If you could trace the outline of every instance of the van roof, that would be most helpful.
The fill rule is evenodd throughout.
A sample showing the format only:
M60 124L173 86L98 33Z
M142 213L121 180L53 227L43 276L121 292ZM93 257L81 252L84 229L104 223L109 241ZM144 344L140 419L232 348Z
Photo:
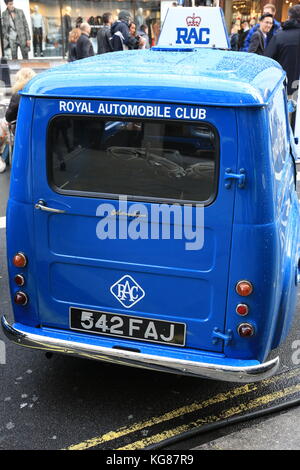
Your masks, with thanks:
M268 102L274 90L284 79L285 73L279 64L273 60L255 54L214 49L199 49L181 50L153 48L149 50L124 51L104 54L59 66L39 74L27 85L22 94L31 96L88 99L109 99L155 101L189 103L207 105L236 106L262 106Z

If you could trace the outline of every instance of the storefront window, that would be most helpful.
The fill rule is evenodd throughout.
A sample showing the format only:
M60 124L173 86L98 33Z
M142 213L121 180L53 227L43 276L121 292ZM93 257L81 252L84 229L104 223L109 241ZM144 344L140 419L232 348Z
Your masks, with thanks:
M8 34L5 35L3 48L5 56L9 59L20 59L38 57L66 57L68 49L68 37L70 30L86 21L92 26L91 37L95 52L97 51L97 43L96 38L98 30L102 24L102 15L106 12L111 12L115 21L121 10L130 10L138 29L143 23L148 26L150 45L157 43L160 30L160 23L161 1L157 0L53 0L14 0L15 8L22 10L26 18L21 34L24 39L24 47L15 54L13 41L8 39ZM0 0L0 4L2 15L2 26L8 26L4 32L9 29L7 10L4 0ZM31 42L28 41L28 32L31 37ZM26 29L26 38L24 33Z
M288 0L289 1L285 0L282 4L281 21L284 22L287 20L288 16L288 12L289 8L298 4L299 4L299 1L297 0L292 1Z
M233 23L238 23L242 20L249 20L250 26L256 24L259 17L262 11L261 1L243 0L237 0L232 2L232 7L233 11L232 20Z
M168 7L174 4L188 6L208 6L219 5L224 9L227 23L229 29L231 23L239 23L245 18L252 24L256 24L262 9L263 1L242 0L127 0L13 0L16 8L23 10L31 37L31 42L28 47L24 38L24 49L18 48L17 59L48 57L66 57L68 50L68 37L70 30L86 21L92 25L91 38L95 52L97 52L97 42L96 38L98 30L102 24L102 17L105 12L111 12L115 21L121 10L130 10L138 30L141 24L147 24L150 45L156 45L159 36L161 24ZM280 12L276 1L278 20L281 15L284 21L286 19L288 6L298 3L295 1L284 3ZM4 37L4 55L9 59L13 59L14 47L10 47L9 41ZM2 26L6 26L3 17L6 7L4 0L0 0L2 15Z
M97 47L96 37L99 28L102 24L102 15L106 12L111 12L116 21L120 10L129 10L133 16L138 29L141 24L145 23L149 26L150 39L156 42L157 36L155 25L160 20L160 1L156 0L139 2L131 0L106 0L99 2L99 0L71 0L67 2L58 2L55 0L42 0L40 1L30 2L30 6L32 17L34 18L36 6L42 15L44 20L43 44L43 52L44 56L59 56L66 55L68 48L68 36L71 29L80 25L83 21L87 21L92 26L91 39L96 53ZM39 54L39 47L35 47L35 55ZM38 43L38 36L35 40L35 44Z
M32 40L32 50L34 57L39 57L44 56L49 57L62 56L63 54L62 34L61 27L61 12L59 2L51 0L30 2L30 9L33 35Z

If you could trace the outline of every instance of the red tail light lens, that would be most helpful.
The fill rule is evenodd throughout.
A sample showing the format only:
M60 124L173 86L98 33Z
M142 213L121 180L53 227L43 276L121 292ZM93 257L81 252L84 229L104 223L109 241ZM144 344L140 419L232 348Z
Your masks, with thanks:
M248 305L244 304L238 304L236 308L236 313L242 316L244 316L248 314L249 313L249 309Z
M254 335L254 326L249 323L243 323L238 326L238 334L242 337L250 337Z
M239 281L236 286L236 291L239 295L244 297L249 295L252 294L253 290L253 286L251 282L250 281L242 280L244 281Z
M19 287L24 285L25 284L25 280L23 276L19 274L15 276L14 280L17 286L19 286Z
M26 294L24 292L18 291L14 296L14 302L18 305L20 305L25 306L28 302L28 298Z
M19 252L15 254L13 258L13 265L16 267L20 268L24 268L27 264L27 259L24 253Z

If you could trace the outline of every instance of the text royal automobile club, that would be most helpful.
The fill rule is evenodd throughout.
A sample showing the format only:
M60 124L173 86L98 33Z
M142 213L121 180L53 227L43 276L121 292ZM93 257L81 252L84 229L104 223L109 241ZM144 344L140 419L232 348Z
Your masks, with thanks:
M146 118L184 119L197 120L201 120L206 118L206 109L196 107L176 106L174 107L162 105L144 104L118 103L101 103L61 100L59 103L59 112L76 113L83 113L103 115L111 115Z

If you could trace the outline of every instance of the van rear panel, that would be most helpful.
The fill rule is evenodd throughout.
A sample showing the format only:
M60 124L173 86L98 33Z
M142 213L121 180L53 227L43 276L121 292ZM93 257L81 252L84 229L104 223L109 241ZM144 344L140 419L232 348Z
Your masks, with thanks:
M223 176L228 167L235 172L236 158L236 119L234 110L230 110L152 103L151 113L156 111L158 117L145 118L123 116L121 111L128 108L128 103L110 103L98 101L68 101L36 99L32 136L33 188L33 205L40 202L60 213L34 209L34 222L36 253L35 265L39 283L38 295L39 319L42 326L75 330L102 336L112 336L119 342L122 338L219 352L223 351L223 341L214 338L214 330L223 332L226 313L227 288L235 188L227 189ZM131 102L131 109L146 110L144 104ZM111 111L110 115L96 114L97 110ZM176 116L186 116L184 120L176 121Z
M10 339L26 346L124 364L217 379L246 382L256 381L273 375L278 367L278 358L263 363L272 348L277 346L288 331L296 297L296 286L299 281L299 205L295 190L288 121L282 69L272 60L255 55L215 50L130 51L104 55L60 67L46 74L39 74L24 91L20 106L7 217L8 256L15 321L11 326L3 316L1 325ZM20 251L27 261L21 273L11 260ZM24 276L23 295L14 279L16 273ZM246 297L237 288L238 281L251 288Z

